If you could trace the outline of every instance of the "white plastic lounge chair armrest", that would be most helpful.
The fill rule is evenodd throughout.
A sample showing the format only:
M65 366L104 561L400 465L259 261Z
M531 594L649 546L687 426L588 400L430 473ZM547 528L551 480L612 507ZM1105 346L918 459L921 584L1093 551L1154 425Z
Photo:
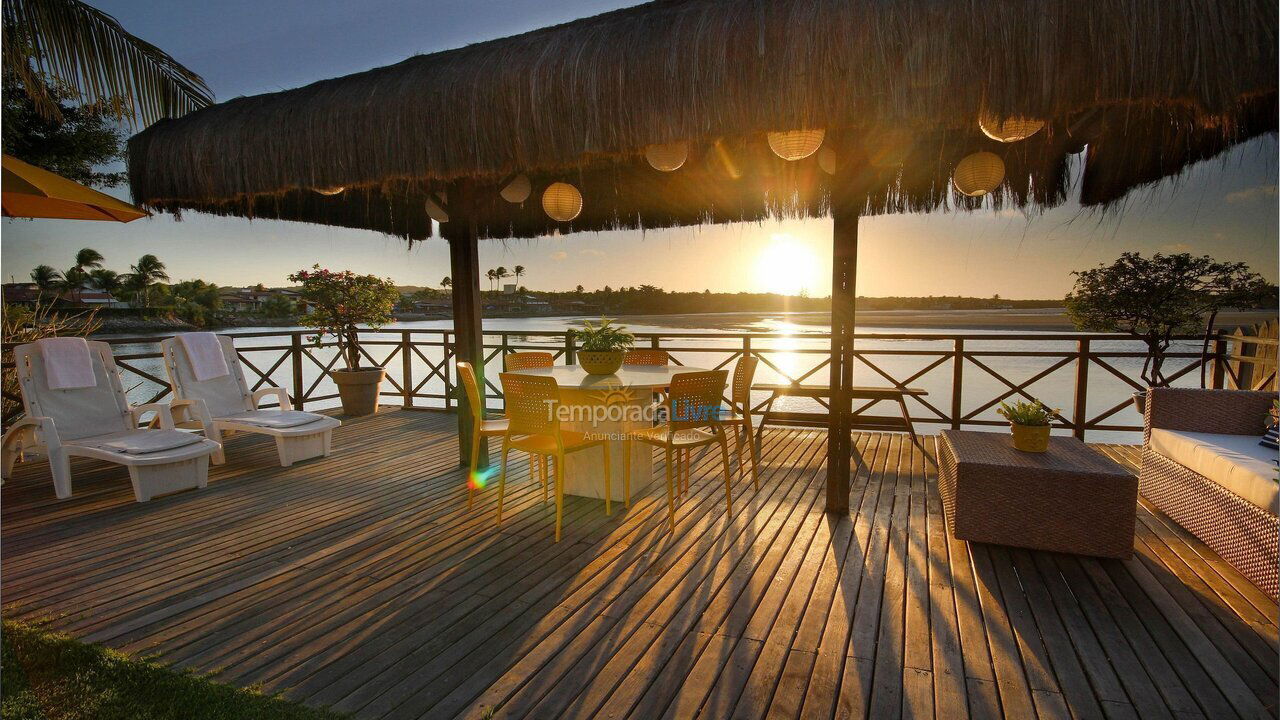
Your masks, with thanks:
M48 417L26 416L15 422L4 434L0 444L7 447L11 442L19 442L24 435L33 435L36 442L40 443L51 449L58 449L61 445L54 420Z
M173 417L168 404L158 403L147 403L145 404L131 407L130 410L133 422L136 426L140 422L142 414L146 412L152 411L156 412L161 429L176 429Z
M203 400L198 398L189 398L172 401L169 405L175 423L184 422L198 422L204 425L211 425L213 420Z
M252 393L253 408L258 408L262 399L267 396L274 394L279 397L279 410L292 410L291 403L288 394L284 388L273 386L260 388Z

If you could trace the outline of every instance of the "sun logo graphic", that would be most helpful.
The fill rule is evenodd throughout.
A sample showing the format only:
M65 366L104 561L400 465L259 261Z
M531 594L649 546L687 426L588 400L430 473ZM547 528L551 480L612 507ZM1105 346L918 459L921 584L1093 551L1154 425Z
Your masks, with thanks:
M606 407L616 405L625 405L632 404L636 399L636 395L628 388L625 387L621 388L612 388L595 393L591 396L597 403Z

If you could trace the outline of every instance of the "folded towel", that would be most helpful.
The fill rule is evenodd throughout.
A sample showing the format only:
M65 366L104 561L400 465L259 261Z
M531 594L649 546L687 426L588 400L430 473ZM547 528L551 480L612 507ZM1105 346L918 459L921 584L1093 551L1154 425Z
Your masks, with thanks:
M62 390L93 387L97 385L92 358L86 340L79 337L57 337L36 340L37 347L42 357L49 389Z
M225 376L230 373L219 337L213 333L205 332L183 333L178 337L183 346L191 365L196 381L201 382Z
M70 444L92 447L107 451L131 455L146 455L186 447L200 442L202 438L194 434L173 430L158 429L160 430L131 430L69 441Z
M221 420L227 420L265 428L286 429L308 424L321 420L323 416L316 414L302 411L260 410L254 410L217 418Z

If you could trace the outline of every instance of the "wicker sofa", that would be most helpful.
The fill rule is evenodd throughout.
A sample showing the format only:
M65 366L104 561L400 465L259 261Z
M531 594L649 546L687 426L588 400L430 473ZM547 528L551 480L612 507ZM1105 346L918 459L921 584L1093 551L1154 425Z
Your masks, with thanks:
M1276 396L1270 392L1168 388L1151 389L1146 403L1143 460L1138 491L1162 511L1201 540L1273 599L1277 598L1280 570L1280 522L1277 517L1277 493L1274 452L1257 444L1264 430L1264 418Z

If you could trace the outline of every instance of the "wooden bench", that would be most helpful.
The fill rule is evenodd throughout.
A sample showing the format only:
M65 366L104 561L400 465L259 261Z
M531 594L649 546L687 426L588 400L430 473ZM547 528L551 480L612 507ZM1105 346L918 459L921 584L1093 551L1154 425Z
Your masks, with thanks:
M832 393L828 386L793 384L754 384L752 390L770 392L770 399L766 402L756 433L758 443L764 425L772 420L785 422L790 425L827 426L827 418L811 413L795 413L773 412L773 405L780 397L803 397L812 399L830 410L829 399ZM897 402L901 412L901 418L855 416L853 426L875 429L902 429L909 433L913 441L917 440L905 401L906 396L920 397L929 394L922 388L913 388L856 386L849 389L852 400L883 401Z

